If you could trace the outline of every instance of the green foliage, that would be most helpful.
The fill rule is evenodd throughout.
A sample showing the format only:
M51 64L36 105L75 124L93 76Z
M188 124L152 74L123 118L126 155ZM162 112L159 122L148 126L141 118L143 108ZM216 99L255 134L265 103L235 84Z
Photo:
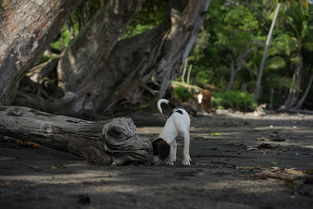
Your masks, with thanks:
M286 67L286 63L284 58L279 56L277 56L269 58L267 62L267 66L266 66L268 70L278 70L283 68Z
M55 56L53 56L43 55L40 59L39 64L49 61L51 59L55 58Z
M148 30L149 30L155 27L156 26L152 24L144 25L139 25L141 24L134 26L129 26L122 36L119 38L122 39L134 36L140 34L145 31Z
M60 35L60 37L53 42L51 43L51 47L59 50L63 50L64 48L68 47L71 41L74 37L74 36L78 34L78 30L77 25L72 28L71 28L67 25L65 25L62 29ZM75 31L70 31L73 30Z
M202 70L200 69L198 74L197 75L196 83L200 86L203 86L208 83L212 83L210 79L213 75L212 76L213 72L210 70Z
M239 31L254 31L258 29L258 24L259 24L256 18L252 12L245 6L241 5L240 5L232 8L226 15L224 19L224 21L227 25L226 28L227 30L227 27L239 29Z
M234 110L246 111L250 111L255 109L256 105L253 101L253 97L251 93L235 90L230 90L232 91L220 92L214 92L213 95L213 104L215 108L220 109L226 109L230 108Z
M273 40L268 53L269 56L282 55L290 56L292 52L296 50L298 47L298 43L296 38L291 36L290 34L287 34L282 30L277 29L275 32L275 39Z
M183 101L187 101L192 98L192 96L191 92L188 90L189 89L183 86L179 86L175 88L174 91L174 95L178 100Z
M253 51L257 49L257 42L259 37L257 34L259 30L260 24L254 10L258 11L258 7L251 7L249 1L230 1L223 0L219 1L212 1L209 8L203 30L198 37L197 43L192 52L189 58L190 62L194 67L194 73L195 79L190 79L202 87L206 84L212 84L222 89L227 85L230 73L230 64L235 61L237 69L244 70L248 70L247 66L250 59L254 59L258 55ZM235 81L235 86L241 78L237 77ZM248 80L252 80L249 76ZM254 56L249 55L254 54Z
M120 39L128 38L136 35L140 34L145 31L153 28L159 25L163 21L165 16L168 9L168 5L167 1L159 0L148 0L150 1L145 1L142 7L142 8L135 17L134 19L124 32Z
M230 64L240 60L238 70L233 84L232 89L244 89L250 94L255 91L255 85L259 67L263 52L265 42L278 1L268 0L257 1L241 0L221 0L211 2L202 30L198 37L197 42L189 58L189 64L193 64L193 70L191 74L191 83L201 86L208 84L214 85L220 89L225 89L228 83L230 72ZM275 92L279 92L274 100L276 107L283 104L288 95L289 89L296 89L300 92L304 92L303 83L307 83L309 78L304 76L301 86L298 82L292 82L292 76L297 66L303 66L303 73L308 73L313 67L312 59L313 51L313 4L305 0L300 1L281 1L282 5L273 33L272 39L269 47L268 56L263 74L262 81L262 102L266 103L269 102L271 91L274 87ZM216 101L216 107L218 106L226 108L230 107L237 109L236 102L230 102L226 105L221 103L226 99L218 97ZM224 93L227 95L232 93Z
M313 51L313 41L309 43L305 43L304 46L308 51Z
M290 60L291 62L296 64L301 62L301 57L294 57L290 58Z
M287 76L277 75L279 74L271 73L273 74L268 74L264 80L264 84L263 85L268 88L283 89L287 89L291 87L294 88L296 88L293 83L291 78Z

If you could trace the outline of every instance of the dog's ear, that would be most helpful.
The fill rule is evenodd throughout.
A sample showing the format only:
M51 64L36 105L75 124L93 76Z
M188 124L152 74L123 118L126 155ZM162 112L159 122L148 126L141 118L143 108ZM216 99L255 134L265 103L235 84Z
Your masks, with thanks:
M152 143L153 147L153 153L154 155L158 155L158 151L157 148L159 140L159 138L155 139Z
M158 138L152 142L153 148L153 154L159 156L159 157L162 161L168 158L170 151L170 145L165 141L161 138Z

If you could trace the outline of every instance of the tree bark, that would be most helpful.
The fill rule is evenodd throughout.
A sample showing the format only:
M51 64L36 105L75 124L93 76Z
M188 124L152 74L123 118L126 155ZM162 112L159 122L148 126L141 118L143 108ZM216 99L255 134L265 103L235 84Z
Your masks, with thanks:
M64 56L60 60L58 68L58 74L59 86L64 89L67 95L73 95L73 99L72 104L68 107L70 112L94 111L97 104L97 100L101 97L107 98L110 92L106 89L104 87L112 88L112 82L116 81L116 77L120 78L118 72L110 67L107 61L114 47L118 41L118 39L134 16L139 10L144 0L124 1L110 0L105 7L99 10L87 26L83 30L74 41L72 45L64 52Z
M69 15L72 11L80 2L80 0L48 0L44 1L40 0L26 0L22 1L16 0L10 1L1 1L0 4L0 90L0 104L9 105L14 100L19 83L29 69L34 66L45 49L58 33Z
M19 139L30 140L57 149L72 153L82 157L92 163L100 165L121 165L129 163L137 163L150 164L151 160L152 146L150 142L140 139L136 133L136 128L132 120L128 118L118 118L106 121L100 121L94 122L63 116L58 116L23 107L9 106L0 106L0 134L10 136Z
M86 112L101 113L106 111L113 105L125 97L131 97L133 91L137 89L141 84L144 84L152 78L160 83L160 96L163 96L171 80L173 79L180 73L183 61L189 53L195 41L203 21L210 0L194 0L186 1L170 0L170 13L164 22L157 27L131 38L118 40L119 36L141 6L142 1L138 0L134 1L117 1L111 0L96 16L89 25L70 47L65 53L59 64L58 71L60 82L60 86L65 89L66 95L71 95L74 99L67 108L68 111L73 113Z
M170 21L171 25L166 35L163 37L164 43L162 50L163 53L160 55L159 61L154 71L156 77L160 83L160 98L164 95L166 90L170 84L171 81L176 78L179 73L181 73L183 66L184 61L187 57L196 41L197 36L200 30L203 23L205 14L211 1L212 0L203 0L199 1L195 0L186 1L176 0L170 0Z
M306 89L300 100L299 100L294 108L295 109L300 109L307 97L311 89L313 81L313 71L311 75Z

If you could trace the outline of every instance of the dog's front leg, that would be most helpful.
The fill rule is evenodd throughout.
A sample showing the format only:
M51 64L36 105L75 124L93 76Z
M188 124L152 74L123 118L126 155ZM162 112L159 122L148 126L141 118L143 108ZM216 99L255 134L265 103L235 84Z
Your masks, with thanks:
M171 145L170 148L170 154L168 162L168 164L173 166L176 161L177 145L175 140Z
M190 138L189 134L187 131L183 133L184 139L184 143L183 158L182 165L189 166L190 166L191 159L189 154Z

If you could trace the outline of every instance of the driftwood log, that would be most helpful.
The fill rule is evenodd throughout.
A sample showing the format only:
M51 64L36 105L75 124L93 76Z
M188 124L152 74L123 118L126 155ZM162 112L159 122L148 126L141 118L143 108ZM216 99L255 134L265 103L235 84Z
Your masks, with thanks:
M308 170L304 170L288 169L284 168L286 169L267 170L265 170L260 173L253 174L254 177L261 179L265 179L269 178L285 180L293 181L296 180L303 180L309 182L313 182L313 178L312 171Z
M92 163L100 165L121 165L130 163L151 164L152 145L148 140L144 140L137 136L136 131L136 127L131 119L123 117L105 121L88 121L70 117L58 115L54 115L38 111L30 108L13 106L0 106L0 134L18 139L31 141L51 147L78 155Z

